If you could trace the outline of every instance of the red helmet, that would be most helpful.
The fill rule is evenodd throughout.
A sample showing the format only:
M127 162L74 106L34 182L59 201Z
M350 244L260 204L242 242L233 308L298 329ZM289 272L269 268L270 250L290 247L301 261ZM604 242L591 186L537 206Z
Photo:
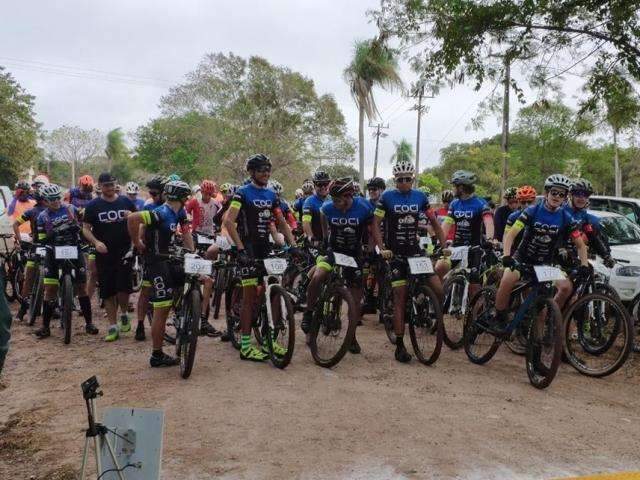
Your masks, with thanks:
M534 187L526 185L517 189L516 196L516 201L530 201L535 200L537 193Z
M78 180L78 185L82 187L93 187L94 185L94 179L89 175L82 175Z
M202 193L205 193L209 195L215 195L216 183L210 180L203 180L200 186L201 188Z

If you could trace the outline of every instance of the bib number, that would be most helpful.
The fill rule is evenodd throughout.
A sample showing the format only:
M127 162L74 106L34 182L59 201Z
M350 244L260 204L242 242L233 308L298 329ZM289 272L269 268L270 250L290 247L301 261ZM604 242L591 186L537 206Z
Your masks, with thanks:
M547 282L552 281L561 280L565 279L565 275L563 274L562 270L556 267L548 266L534 266L534 270L537 278L539 282Z
M468 265L468 256L469 246L462 246L460 247L453 247L452 250L451 261L458 260L462 263L460 264L461 268L466 268Z
M185 273L189 274L210 275L212 272L212 261L210 260L193 257L189 256L185 256L184 261L184 269Z
M198 234L197 237L197 243L203 245L210 245L214 244L214 239L200 234Z
M45 257L46 255L46 248L44 247L37 247L35 251L36 255L40 257Z
M411 274L430 274L434 272L433 267L431 260L427 257L412 257L407 259L410 269Z
M282 275L285 271L287 267L287 260L282 258L272 258L263 260L264 264L266 270L269 275Z
M358 268L358 265L356 261L353 257L339 253L334 253L335 260L337 265L345 266L347 267L354 268Z
M78 246L56 246L54 251L55 255L55 259L64 260L74 260L78 259Z
M222 251L230 250L232 247L230 243L226 237L222 235L218 235L216 238L215 243Z

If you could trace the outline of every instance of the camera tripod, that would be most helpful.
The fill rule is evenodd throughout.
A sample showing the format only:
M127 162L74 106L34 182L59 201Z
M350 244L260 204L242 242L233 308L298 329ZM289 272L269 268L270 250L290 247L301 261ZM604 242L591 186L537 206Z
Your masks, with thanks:
M111 431L100 423L96 423L96 410L95 401L98 396L102 396L102 392L98 392L99 385L96 377L94 376L82 383L83 396L85 400L88 414L88 428L85 435L85 440L81 470L79 480L85 480L85 469L88 461L89 453L89 446L92 438L94 443L94 449L96 464L97 479L100 479L105 472L102 471L102 464L100 454L102 445L106 445L110 455L114 467L113 472L117 473L120 480L127 480L117 462L117 459L112 445L107 437L107 433Z

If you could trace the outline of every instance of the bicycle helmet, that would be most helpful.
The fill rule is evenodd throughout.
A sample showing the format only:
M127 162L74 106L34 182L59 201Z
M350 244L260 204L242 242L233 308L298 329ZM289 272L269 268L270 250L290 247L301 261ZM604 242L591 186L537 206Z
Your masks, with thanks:
M231 185L228 193L231 195L235 195L240 187L239 185Z
M215 194L216 186L215 182L214 182L210 180L203 180L200 185L200 190L204 193L209 195L213 195Z
M394 177L412 176L415 175L415 167L412 162L404 160L396 163L393 167L393 173Z
M360 186L359 182L355 181L354 182L354 195L358 196L362 196L361 186Z
M517 195L517 188L515 187L508 187L510 188L506 188L503 195L504 199L508 200L512 199L516 199Z
M355 187L353 179L348 177L337 179L332 181L329 187L329 193L332 197L341 196L353 196L355 191Z
M578 178L572 183L570 188L570 192L579 192L577 191L587 192L589 195L593 194L593 187L590 181L582 178Z
M379 177L372 177L367 183L367 189L381 189L385 190L386 186L385 180Z
M302 186L302 190L304 194L309 195L313 193L314 185L312 180L308 179L307 179L303 182Z
M552 174L545 180L544 187L546 191L554 187L562 189L569 190L571 186L571 182L569 178L562 174Z
M125 185L125 190L127 194L131 195L138 194L140 189L139 185L135 182L131 181Z
M41 187L40 192L45 200L49 201L53 201L58 200L62 198L62 190L58 185L54 184L47 184Z
M223 194L227 194L229 191L231 187L231 184L227 183L223 183L220 187L220 192Z
M261 168L267 168L265 167L271 168L272 164L270 160L266 155L262 154L257 154L248 158L246 162L246 171L251 172L249 171L254 171Z
M183 200L190 196L192 192L190 186L186 182L179 180L174 181L170 181L165 185L164 190L165 197L169 200Z
M331 180L329 174L322 170L318 170L314 173L313 178L313 183L319 183L330 182Z
M304 193L302 189L296 189L295 194L295 198L298 199L303 197L304 195Z
M146 186L148 189L152 189L160 191L162 191L168 180L164 177L159 175L152 177L149 181L146 182Z
M49 179L46 175L42 174L38 175L33 179L33 181L32 185L41 184L47 184L49 183Z
M269 184L269 188L270 188L278 194L281 194L283 190L283 187L281 183L276 180L270 180Z
M78 185L81 187L91 187L91 189L94 185L94 180L92 176L88 175L82 175L78 180Z
M454 197L454 195L452 191L450 190L444 190L441 195L441 199L443 203L450 203L453 201Z
M18 181L15 185L15 190L21 190L25 192L27 192L31 189L31 185L26 181L22 180L23 181Z
M471 186L475 184L477 180L477 178L475 174L469 171L461 170L457 170L452 176L450 183L454 185L464 185Z
M537 193L534 187L526 185L518 188L516 195L516 200L521 201L531 201L536 199Z
M169 175L167 179L169 181L180 181L181 179L181 178L178 174L174 173L170 175Z
M33 199L38 203L39 203L44 200L44 198L40 191L38 189L34 189L33 193L32 194Z

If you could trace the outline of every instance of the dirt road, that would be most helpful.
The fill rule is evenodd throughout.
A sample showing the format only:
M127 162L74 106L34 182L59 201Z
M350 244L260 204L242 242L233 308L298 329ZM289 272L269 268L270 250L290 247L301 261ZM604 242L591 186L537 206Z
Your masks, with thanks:
M606 471L640 470L640 369L638 356L612 377L600 380L583 377L564 364L551 387L540 392L529 385L522 359L502 350L486 367L471 365L463 352L445 349L435 367L397 364L382 328L371 315L357 332L364 353L348 356L332 371L315 366L299 337L293 362L284 372L271 366L242 362L230 345L206 337L200 344L194 372L189 380L180 380L177 369L149 369L149 342L136 343L131 332L112 345L83 333L80 319L71 345L63 346L59 330L45 342L36 340L25 325L14 323L14 336L0 392L0 479L72 479L80 461L86 425L84 405L79 384L96 373L106 393L97 406L128 406L160 408L166 413L162 479L365 479L542 479Z

